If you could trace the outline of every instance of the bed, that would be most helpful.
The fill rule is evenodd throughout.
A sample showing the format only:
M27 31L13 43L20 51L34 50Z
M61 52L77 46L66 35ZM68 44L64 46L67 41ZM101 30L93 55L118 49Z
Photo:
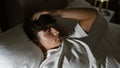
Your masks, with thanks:
M50 3L49 5L49 1L43 2L39 0L35 0L35 2L31 0L29 1L25 0L23 1L19 1L20 3L18 4L22 5L22 9L18 9L19 13L17 14L15 19L18 18L16 22L15 20L14 22L20 23L17 25L13 28L5 32L0 35L0 68L39 68L39 67L41 63L44 59L44 56L42 50L38 47L30 40L29 39L26 35L23 29L23 26L22 26L26 19L27 20L34 12L38 11L38 8L42 9L46 9L71 8L75 8L84 7L95 8L88 3L84 0L63 0L64 4L63 6L61 3L63 1L60 1L60 5L56 0L55 2L58 4L52 3ZM95 23L92 28L88 34L88 36L86 37L81 38L81 40L88 44L90 48L96 59L99 59L100 61L104 61L107 56L113 57L118 61L116 62L120 62L120 25L114 24L110 22L107 22L103 16L99 13L99 14ZM65 32L70 33L74 30L73 29L76 23L73 24L72 22L76 22L78 21L65 19L59 20L58 18L58 22L67 22L69 23L70 26L66 28L66 27L68 24L62 23L59 24L64 27L62 28L65 29ZM120 66L120 64L116 64L118 65L116 66ZM14 15L13 19L15 17ZM10 19L12 20L11 17ZM52 1L54 2L54 0ZM24 7L23 5L24 3ZM12 11L11 9L10 11ZM117 68L119 67L115 67ZM41 3L38 3L39 2ZM40 4L42 5L39 5ZM51 5L52 4L52 7ZM55 6L56 5L58 6ZM41 7L38 7L39 6ZM20 15L21 14L23 15Z

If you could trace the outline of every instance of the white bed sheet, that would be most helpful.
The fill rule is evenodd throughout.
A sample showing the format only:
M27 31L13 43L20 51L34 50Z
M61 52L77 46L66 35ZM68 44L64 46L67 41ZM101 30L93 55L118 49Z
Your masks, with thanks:
M30 41L23 30L22 25L19 25L15 27L2 34L0 37L0 68L38 68L40 63L43 61L44 57L42 52L41 49L40 49L31 41Z

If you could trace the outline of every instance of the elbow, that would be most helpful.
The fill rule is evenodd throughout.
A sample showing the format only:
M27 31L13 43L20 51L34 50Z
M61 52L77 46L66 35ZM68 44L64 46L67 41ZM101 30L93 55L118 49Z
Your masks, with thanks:
M93 8L90 15L89 19L93 20L93 23L95 21L98 15L98 11L97 10Z

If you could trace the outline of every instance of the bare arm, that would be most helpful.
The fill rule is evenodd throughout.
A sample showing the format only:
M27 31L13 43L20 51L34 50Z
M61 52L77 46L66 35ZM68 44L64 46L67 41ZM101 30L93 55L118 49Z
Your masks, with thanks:
M53 16L58 16L64 18L69 18L79 20L80 22L81 27L86 31L89 32L90 29L96 19L97 15L97 11L95 9L89 8L73 8L69 9L65 9L57 10L47 11L39 12L34 15L33 16L33 20L37 19L41 16L39 15L45 14L49 14Z

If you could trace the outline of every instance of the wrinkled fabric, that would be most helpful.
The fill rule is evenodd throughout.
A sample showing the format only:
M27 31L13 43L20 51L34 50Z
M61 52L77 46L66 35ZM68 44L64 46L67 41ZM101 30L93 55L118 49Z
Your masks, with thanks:
M100 61L95 58L87 44L86 44L78 39L69 38L67 39L63 39L64 42L61 45L61 46L55 49L49 50L47 53L47 57L40 66L40 68L120 68L120 66L119 62L112 57L106 57L106 59L103 63L99 62Z
M68 36L71 38L80 38L88 36L79 24L75 24L77 25L74 27L74 32Z
M97 65L94 57L88 46L84 43L83 42L76 39L72 39L74 38L70 39L63 39L63 41L64 41L58 49L55 49L48 51L48 54L50 54L44 61L41 65L40 68L97 68L96 65Z
M19 25L17 26L12 29L11 29L4 33L2 34L4 35L0 36L0 68L39 68L39 66L43 60L44 58L44 56L42 50L38 47L30 40L28 38L25 34L25 32L23 30L22 25Z
M81 41L80 40L79 38L88 36L84 31L79 25L80 24L77 24L74 29L76 31L67 38L66 39L62 39L63 41L60 47L54 49L48 50L46 54L46 58L40 66L40 68L120 68L120 65L118 61L117 63L117 60L113 58L108 56L108 57L105 58L107 59L102 62L99 60L95 58L88 45Z

